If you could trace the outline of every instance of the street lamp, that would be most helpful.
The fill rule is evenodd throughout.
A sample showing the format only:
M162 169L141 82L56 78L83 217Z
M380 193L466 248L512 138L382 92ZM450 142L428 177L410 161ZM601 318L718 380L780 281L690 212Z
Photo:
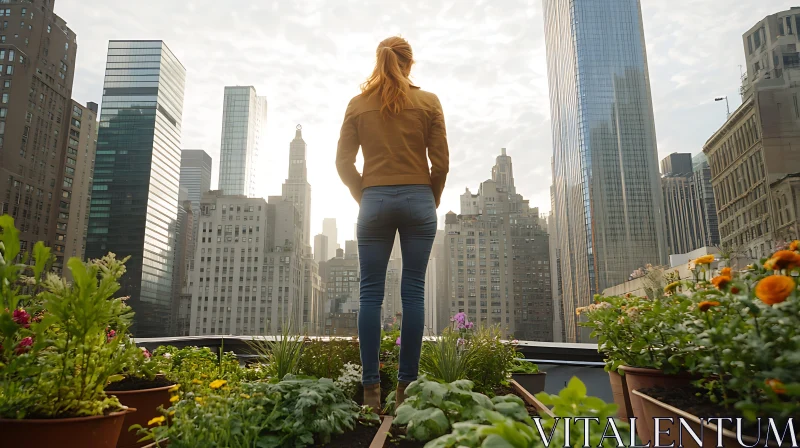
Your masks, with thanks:
M731 114L730 113L728 98L729 97L725 96L723 97L719 97L715 98L715 102L722 101L723 99L726 103L726 105L727 117L729 118Z

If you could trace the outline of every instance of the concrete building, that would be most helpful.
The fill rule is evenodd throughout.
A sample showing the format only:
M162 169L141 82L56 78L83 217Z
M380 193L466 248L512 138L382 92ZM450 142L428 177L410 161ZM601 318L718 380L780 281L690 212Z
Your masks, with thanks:
M796 21L800 11L795 8L768 16L760 21L742 36L747 68L741 90L743 101L723 125L706 143L703 149L711 166L712 183L718 211L721 246L753 261L772 252L776 242L793 239L795 225L785 213L789 198L784 203L783 194L789 189L794 175L800 172L800 158L795 147L800 135L800 110L797 99L800 92L800 54L797 50L798 35Z
M54 267L58 270L63 266L69 222L74 176L66 165L68 142L74 149L79 139L70 136L70 123L73 103L71 99L76 59L77 41L76 35L54 11L54 3L41 0L28 2L17 1L1 4L5 17L0 44L0 58L3 62L0 72L0 169L0 214L10 214L18 230L22 252L31 251L36 241L44 241L51 248L56 259Z
M649 263L660 264L666 262L667 254L654 122L640 2L631 0L611 0L600 2L585 0L544 0L543 5L554 155L553 163L554 211L558 232L555 238L562 255L560 260L563 315L567 342L585 342L575 319L575 308L590 304L595 293L625 280L632 270Z
M322 225L323 229L322 233L326 236L328 240L328 244L327 259L333 258L336 256L336 252L338 248L338 240L336 218L324 218Z
M329 259L328 251L329 247L328 239L327 235L323 234L317 234L314 238L314 260L320 263Z
M320 264L320 274L325 286L325 302L327 306L326 312L332 314L349 314L358 312L360 292L360 272L358 259L346 259L342 249L337 249L336 256Z
M185 81L185 69L163 41L109 41L103 100L97 147L86 252L87 258L97 258L111 252L132 257L126 264L127 272L121 280L120 296L130 296L128 303L136 312L132 332L137 337L163 337L169 326L171 310L175 232L178 219L181 127Z
M435 325L431 325L431 329L435 334L439 334L450 325L450 308L448 272L449 260L445 244L447 236L444 229L437 230L429 261L429 270L432 266L435 271L432 277L434 280L433 285L435 285L434 295L430 302L426 302L426 307L436 307L435 312L431 311L433 315L432 319ZM431 285L426 279L426 288ZM441 222L445 222L443 218Z
M171 310L170 335L180 335L178 322L180 311L182 293L189 292L188 287L189 281L188 277L189 267L189 251L193 246L193 231L194 219L193 204L188 198L188 192L182 187L179 192L179 198L178 215L175 228L173 258L173 264L174 268L171 301Z
M259 154L259 146L266 128L267 112L267 98L263 96L258 96L256 90L253 86L226 86L224 92L219 177L218 188L228 195L245 195L249 197L256 196L257 163Z
M356 240L345 240L345 259L353 259L358 260L358 244Z
M226 195L219 191L204 193L199 220L200 234L189 288L192 294L190 329L192 335L236 334L249 335L278 334L289 325L293 332L304 326L314 326L310 321L315 298L312 291L306 308L304 295L305 269L302 254L299 250L301 230L299 214L293 204L276 197L267 202L263 199ZM304 315L310 316L308 321L303 320ZM310 280L313 285L313 267Z
M701 247L720 245L716 210L710 179L710 166L700 157L695 164L690 153L673 153L662 161L663 176L661 180L665 212L665 222L667 241L670 255L690 252Z
M463 214L448 213L445 218L445 252L448 256L448 287L450 314L465 312L469 318L483 325L500 325L503 331L521 339L552 341L553 310L549 255L549 239L545 230L540 228L538 209L529 207L528 201L515 192L510 159L503 148L492 171L493 179L482 182L474 201L467 204L467 211L475 211L475 204L479 214Z
M64 236L64 258L77 257L83 260L85 254L91 196L94 173L95 156L97 143L98 121L97 122L98 105L90 101L85 107L73 100L70 120L70 136L65 156L65 175L72 175L73 181L67 221L67 235L57 233L56 240ZM70 270L65 270L64 274L70 279ZM59 212L59 218L63 218L64 212ZM73 144L77 138L77 145Z
M187 189L188 198L192 203L192 207L195 212L199 212L199 208L203 193L210 191L212 168L213 163L210 155L205 150L193 150L183 149L181 153L180 178L180 187Z
M299 329L301 334L314 335L324 335L324 325L326 316L324 298L324 284L319 269L319 264L312 258L306 257L303 262L304 271L303 302L299 315L301 324Z
M306 155L307 148L305 142L302 138L302 126L297 124L295 137L290 144L290 156L289 175L282 187L282 193L284 200L293 202L297 207L300 213L302 234L301 242L305 245L304 249L307 254L311 256L310 235L311 195L311 187L307 178Z

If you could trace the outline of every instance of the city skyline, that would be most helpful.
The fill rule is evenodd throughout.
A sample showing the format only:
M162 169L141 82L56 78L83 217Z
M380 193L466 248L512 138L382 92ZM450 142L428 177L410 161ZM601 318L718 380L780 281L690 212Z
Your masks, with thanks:
M224 85L255 85L260 94L270 97L270 116L260 162L258 196L265 197L280 190L289 156L285 137L297 123L303 123L309 150L309 182L326 187L314 190L311 236L321 232L321 217L336 217L341 229L349 229L357 216L357 206L330 168L345 105L372 68L375 45L387 35L401 33L409 39L419 62L413 72L416 82L439 95L445 108L452 149L452 167L439 215L458 208L459 193L486 175L477 167L492 163L496 149L505 146L515 153L515 171L522 174L516 188L544 212L549 208L550 166L550 132L541 1L522 2L496 7L485 5L475 9L462 5L425 7L431 18L415 22L408 12L393 13L391 22L364 19L354 33L337 33L343 26L352 27L352 17L373 17L372 8L343 3L334 8L315 2L295 11L287 4L278 4L275 11L251 4L246 11L215 15L221 26L204 32L210 47L195 45L197 26L212 9L196 2L181 8L146 2L140 7L91 1L60 0L57 10L77 33L91 28L93 38L80 41L74 96L79 102L100 101L105 40L126 36L164 38L187 67L187 103L182 146L207 150L214 160L213 182L217 179ZM745 63L738 45L743 31L765 16L786 8L775 0L754 5L723 5L720 1L696 6L680 1L669 6L650 1L642 5L650 66L660 159L672 152L699 152L704 142L725 121L725 105L713 102L713 96L728 95L732 111L738 105L739 65ZM285 18L294 25L258 26L254 37L237 36L233 42L226 29L244 29L259 21L279 21ZM696 23L713 19L721 24L713 30L696 30ZM122 23L112 18L120 15L143 19ZM489 39L471 39L472 34L494 36ZM468 60L463 57L468 51L476 56Z

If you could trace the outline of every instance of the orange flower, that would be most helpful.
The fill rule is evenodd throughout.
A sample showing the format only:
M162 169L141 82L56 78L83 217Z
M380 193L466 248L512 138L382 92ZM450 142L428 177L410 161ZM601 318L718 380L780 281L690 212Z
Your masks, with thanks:
M696 259L691 262L692 264L701 265L706 265L711 263L715 260L715 256L712 254L708 254L710 255L705 255L700 257Z
M765 304L772 305L783 302L796 288L796 283L792 277L781 275L771 275L760 280L755 289L756 296Z
M774 270L791 269L796 267L800 267L800 254L789 250L781 250L773 254L771 258L764 263L764 267L768 270Z
M723 276L732 277L732 272L730 267L723 267L720 272L720 276Z
M703 301L698 304L698 308L702 311L704 312L711 308L712 307L719 306L721 302L715 301Z
M791 242L789 246L789 250L793 251L797 251L800 247L800 240L795 240Z
M718 289L723 289L732 279L730 276L722 275L715 277L710 282Z
M765 381L765 383L771 390L777 394L785 394L786 392L784 384L780 381L780 380L772 378L774 379L769 379Z

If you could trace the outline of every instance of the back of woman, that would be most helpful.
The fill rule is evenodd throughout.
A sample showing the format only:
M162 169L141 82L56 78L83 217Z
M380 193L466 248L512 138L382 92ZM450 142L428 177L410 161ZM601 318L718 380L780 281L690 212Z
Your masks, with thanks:
M380 410L379 352L381 325L380 317L387 267L396 235L399 231L403 265L401 296L403 314L396 404L402 403L406 386L417 378L424 323L424 282L427 265L437 226L436 209L439 205L448 170L449 157L443 110L436 95L422 90L412 84L409 77L414 60L410 45L403 38L391 37L380 43L376 55L376 65L372 75L362 86L362 93L351 100L347 108L338 145L336 163L340 176L360 206L357 229L361 277L358 328L363 370L364 404ZM364 163L363 173L358 172L355 162L359 148L363 151Z

